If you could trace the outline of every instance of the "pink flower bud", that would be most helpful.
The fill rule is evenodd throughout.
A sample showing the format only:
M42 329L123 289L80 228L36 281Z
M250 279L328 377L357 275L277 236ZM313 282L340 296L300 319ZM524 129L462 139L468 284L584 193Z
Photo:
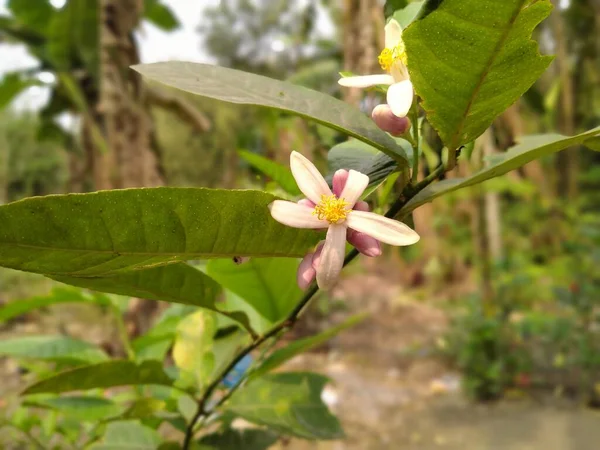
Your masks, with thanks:
M398 117L394 115L389 105L385 104L381 104L374 108L372 114L372 119L378 127L394 136L399 137L411 128L411 121L406 117Z

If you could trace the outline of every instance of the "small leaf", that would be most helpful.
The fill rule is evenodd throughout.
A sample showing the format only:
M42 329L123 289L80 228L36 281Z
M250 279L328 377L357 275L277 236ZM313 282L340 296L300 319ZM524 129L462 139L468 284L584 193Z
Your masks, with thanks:
M522 137L519 144L511 148L505 153L496 155L491 164L472 175L466 178L456 178L444 180L430 185L424 189L409 201L399 213L402 218L418 207L440 196L465 187L474 185L495 177L501 176L530 162L541 157L555 153L571 146L581 144L593 136L600 135L600 126L584 133L572 137L568 137L556 134L536 135Z
M48 378L41 380L28 387L22 394L27 395L41 393L57 393L98 388L106 388L120 386L155 384L169 386L173 386L173 380L165 373L161 364L156 361L145 361L138 365L132 361L120 360L115 360L107 362L85 366L61 372Z
M396 11L393 15L393 19L397 21L403 29L407 28L415 19L418 15L425 1L416 1L410 3L402 9Z
M144 450L155 450L159 447L161 440L157 431L143 425L137 421L131 420L126 421L118 421L107 424L104 434L98 442L94 443L86 448L88 450L123 450L127 449Z
M180 24L171 9L159 0L144 0L144 18L159 28L164 31L173 31L179 28Z
M344 322L321 333L315 336L295 341L285 347L275 350L257 369L252 372L252 377L259 377L275 369L294 357L315 347L322 344L336 335L340 332L355 325L364 319L366 315L358 315L350 318Z
M113 401L103 397L81 396L67 396L42 399L29 399L24 402L24 406L29 406L57 410L67 418L75 418L81 421L98 421L119 415L125 411L126 407L122 405L118 405Z
M96 277L110 276L132 270L148 269L181 261L205 258L245 256L301 256L318 241L320 234L310 230L303 230L285 226L273 220L267 206L277 197L260 191L226 190L195 188L147 188L106 191L86 194L72 194L30 198L9 204L0 207L0 266L55 276Z
M328 380L325 376L312 373L280 373L268 375L254 380L233 396L226 409L251 422L261 425L267 426L275 431L307 439L337 439L343 437L343 432L338 421L329 411L321 399L321 393Z
M539 77L552 61L552 57L539 55L537 43L530 38L533 30L550 12L552 6L548 0L426 0L419 16L403 34L406 49L411 80L426 112L428 119L449 149L454 150L481 135L498 115L516 101Z
M384 10L384 14L386 18L387 18L393 15L396 11L406 7L407 5L407 0L387 0L385 1Z
M25 77L18 73L8 73L10 74L5 74L2 80L0 80L0 110L9 105L17 96L28 88L40 84L37 80Z
M155 398L141 398L132 403L131 405L123 414L123 419L140 419L154 416L156 413L160 413L166 411L166 402Z
M278 109L300 115L347 134L363 141L386 153L403 164L408 164L404 151L387 134L376 127L374 123L356 108L330 96L299 86L266 77L232 69L205 64L172 61L170 62L139 65L132 67L144 76L167 85L195 94L233 103L259 105Z
M274 181L286 192L291 195L296 196L300 195L301 193L289 168L262 156L248 151L238 150L238 154L252 166Z
M222 450L265 450L271 447L274 443L278 441L279 436L271 431L259 429L236 429L228 428L220 433L213 433L205 436L198 442L209 449Z
M6 339L0 341L0 355L7 356L55 361L93 363L107 360L108 356L99 348L92 344L65 336L26 336L22 337Z

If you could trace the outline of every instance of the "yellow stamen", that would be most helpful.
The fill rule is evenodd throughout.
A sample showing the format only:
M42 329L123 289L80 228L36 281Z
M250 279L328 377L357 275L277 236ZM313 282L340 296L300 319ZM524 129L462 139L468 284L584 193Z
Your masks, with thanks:
M346 217L350 210L350 209L345 208L350 204L343 199L339 199L334 195L326 196L328 195L321 195L321 201L316 205L312 214L317 216L321 220L326 220L330 223L335 224L346 219Z
M378 58L378 60L383 70L390 72L390 71L395 62L400 62L405 65L407 64L407 59L404 42L400 41L395 47L391 48L387 48L383 49Z

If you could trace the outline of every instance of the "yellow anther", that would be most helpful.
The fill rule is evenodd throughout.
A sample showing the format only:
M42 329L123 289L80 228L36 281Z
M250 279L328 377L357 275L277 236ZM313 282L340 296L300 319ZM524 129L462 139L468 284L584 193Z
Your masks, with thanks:
M334 195L326 196L328 195L321 195L321 201L314 207L313 215L315 215L321 220L326 220L330 223L335 224L346 219L346 217L350 210L350 209L345 208L350 204L343 199L339 199Z
M395 62L400 62L406 66L407 60L404 42L400 41L395 47L391 48L387 48L383 49L378 58L379 63L384 71L390 72L390 71Z

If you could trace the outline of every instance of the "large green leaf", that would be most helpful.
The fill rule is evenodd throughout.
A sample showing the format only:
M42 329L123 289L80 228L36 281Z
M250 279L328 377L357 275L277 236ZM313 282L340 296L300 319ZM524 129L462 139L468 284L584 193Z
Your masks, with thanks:
M344 322L321 333L315 336L295 341L285 347L276 350L256 369L252 373L252 377L258 377L267 373L280 366L292 358L312 348L322 344L344 330L355 325L364 319L365 315L358 315L350 318Z
M245 72L211 65L183 62L166 62L134 66L133 68L146 77L173 87L195 94L234 103L249 104L269 107L291 112L310 119L364 141L391 156L404 164L409 164L402 148L398 146L392 138L376 127L374 123L356 108L332 97L307 88Z
M552 61L551 57L540 55L535 41L531 40L531 32L550 12L552 4L547 0L427 0L419 16L403 34L411 79L429 119L449 149L454 149L473 140L484 132L496 116L517 100L537 79Z
M205 436L199 441L200 444L207 447L207 449L222 450L265 450L271 447L280 437L269 430L255 429L236 429L228 428L225 430L217 433L213 433Z
M211 260L207 267L207 273L224 287L238 295L251 305L260 315L272 323L282 320L294 307L300 299L302 292L298 287L296 281L296 273L299 261L291 258L253 258L244 264L238 265L230 260Z
M63 397L58 397L35 399L29 399L24 402L24 406L31 406L41 408L53 409L58 411L67 418L74 418L80 421L98 421L122 414L126 409L125 405L120 405L109 399L103 397L83 396L65 396Z
M108 298L101 294L88 294L79 289L61 287L63 288L56 287L47 296L37 296L26 299L13 301L0 308L0 323L21 315L25 314L34 310L56 304L67 303L94 303L107 306L110 302Z
M503 154L496 155L488 166L466 178L457 178L449 179L429 185L410 200L400 212L400 216L404 216L423 204L427 203L440 196L459 189L477 184L492 178L500 176L520 167L536 159L562 150L574 145L584 144L589 139L600 134L600 127L572 137L568 137L556 134L526 136L522 138L520 143Z
M112 422L107 425L103 437L97 442L85 448L88 450L125 450L129 449L134 450L156 450L162 441L157 431L143 425L139 421L131 420L126 421L120 421Z
M299 189L290 169L289 168L262 156L248 151L238 150L239 155L253 167L276 182L283 190L291 195L296 196L302 194Z
M343 432L338 421L329 411L321 399L321 393L328 380L325 376L312 373L281 373L264 376L251 382L233 396L226 409L251 422L268 427L279 432L309 439L335 439L343 437Z
M153 384L172 386L173 381L164 371L161 363L157 361L145 361L138 365L131 361L115 360L102 363L85 366L62 372L37 382L27 388L23 393L27 395L41 393L56 393L121 386Z
M88 277L113 275L134 269L147 269L180 261L203 258L245 256L301 256L320 239L317 232L286 227L272 219L266 206L277 197L258 191L237 191L194 188L152 188L108 191L86 194L73 194L31 198L0 206L0 266L57 276L77 276Z
M108 358L104 351L92 344L65 336L27 336L0 340L0 355L23 358L38 359L53 361L61 361L91 363L99 362L107 360Z

